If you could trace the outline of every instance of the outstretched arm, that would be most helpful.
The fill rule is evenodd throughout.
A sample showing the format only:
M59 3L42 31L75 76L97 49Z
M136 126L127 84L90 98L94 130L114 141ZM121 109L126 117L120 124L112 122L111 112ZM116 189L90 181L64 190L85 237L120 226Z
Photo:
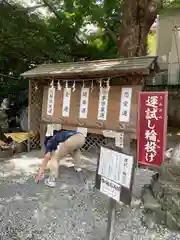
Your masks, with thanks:
M37 175L35 178L36 182L39 182L41 178L48 163L51 157L51 152L55 150L57 148L57 144L56 137L55 135L50 139L49 139L47 143L45 145L45 153L44 158L42 162L41 166Z
M44 172L49 161L51 157L50 152L49 152L45 154L44 157L43 161L36 177L35 178L36 182L39 182Z

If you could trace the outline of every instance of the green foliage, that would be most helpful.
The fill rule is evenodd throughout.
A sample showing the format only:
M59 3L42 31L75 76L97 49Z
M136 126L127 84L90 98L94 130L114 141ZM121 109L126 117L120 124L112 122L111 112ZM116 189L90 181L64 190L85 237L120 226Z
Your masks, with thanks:
M28 82L20 80L19 75L23 72L37 64L48 62L88 60L108 58L114 58L118 57L117 45L116 44L123 18L123 10L122 6L123 0L65 0L37 0L37 4L43 4L49 12L48 16L44 16L37 10L33 12L22 6L18 0L0 0L0 88L0 92L6 94L12 91L20 91L27 88ZM180 7L180 0L175 0L170 2L166 1L166 8ZM96 31L91 34L87 34L87 24L92 24L96 27Z

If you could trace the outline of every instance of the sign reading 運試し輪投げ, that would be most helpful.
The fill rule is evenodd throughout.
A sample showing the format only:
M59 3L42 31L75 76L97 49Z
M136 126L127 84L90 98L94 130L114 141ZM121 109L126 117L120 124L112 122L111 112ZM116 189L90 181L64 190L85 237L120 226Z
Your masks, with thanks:
M164 153L166 146L166 138L167 116L167 108L168 92L141 92L139 96L138 111L138 133L137 138L138 142L137 153L137 159L139 163L145 165L160 166L164 160Z

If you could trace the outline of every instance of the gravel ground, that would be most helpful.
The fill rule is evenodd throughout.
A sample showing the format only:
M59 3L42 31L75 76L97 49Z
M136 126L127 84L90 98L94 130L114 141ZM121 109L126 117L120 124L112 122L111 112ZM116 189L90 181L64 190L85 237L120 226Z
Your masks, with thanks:
M102 240L106 231L108 202L108 198L92 188L92 181L94 178L94 171L84 171L84 175L86 175L88 180L86 184L83 181L81 176L73 171L73 169L62 166L60 170L61 175L56 188L52 189L47 187L42 183L38 184L34 183L32 176L36 171L41 159L36 157L38 155L35 151L32 155L26 154L16 158L9 162L0 164L0 240L39 240L65 240ZM133 199L131 207L126 207L121 204L117 205L117 219L115 227L115 236L114 240L148 240L152 239L175 240L180 239L180 233L171 232L164 228L156 225L152 230L147 229L143 223L143 209L139 199L141 186L149 182L152 172L148 170L139 169L136 171L135 182L133 192ZM95 170L95 160L92 158L86 166L86 168Z

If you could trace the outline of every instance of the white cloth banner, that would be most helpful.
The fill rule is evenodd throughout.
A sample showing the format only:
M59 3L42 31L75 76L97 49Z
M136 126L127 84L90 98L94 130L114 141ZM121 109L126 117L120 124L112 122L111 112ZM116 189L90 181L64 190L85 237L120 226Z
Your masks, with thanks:
M98 120L106 120L107 116L108 103L109 89L107 88L102 88L100 89L99 98L99 102L98 113L98 117L97 115Z
M64 88L63 102L62 115L64 117L69 117L70 109L71 92L71 88Z
M132 92L132 88L122 88L121 94L120 107L120 112L119 121L122 122L129 122L130 118L131 104Z
M53 87L51 88L49 88L48 91L47 107L47 115L52 116L53 116L54 112L54 106L55 92L55 88Z
M89 88L83 88L82 86L81 90L81 94L80 105L79 118L87 118L88 112L89 95Z

